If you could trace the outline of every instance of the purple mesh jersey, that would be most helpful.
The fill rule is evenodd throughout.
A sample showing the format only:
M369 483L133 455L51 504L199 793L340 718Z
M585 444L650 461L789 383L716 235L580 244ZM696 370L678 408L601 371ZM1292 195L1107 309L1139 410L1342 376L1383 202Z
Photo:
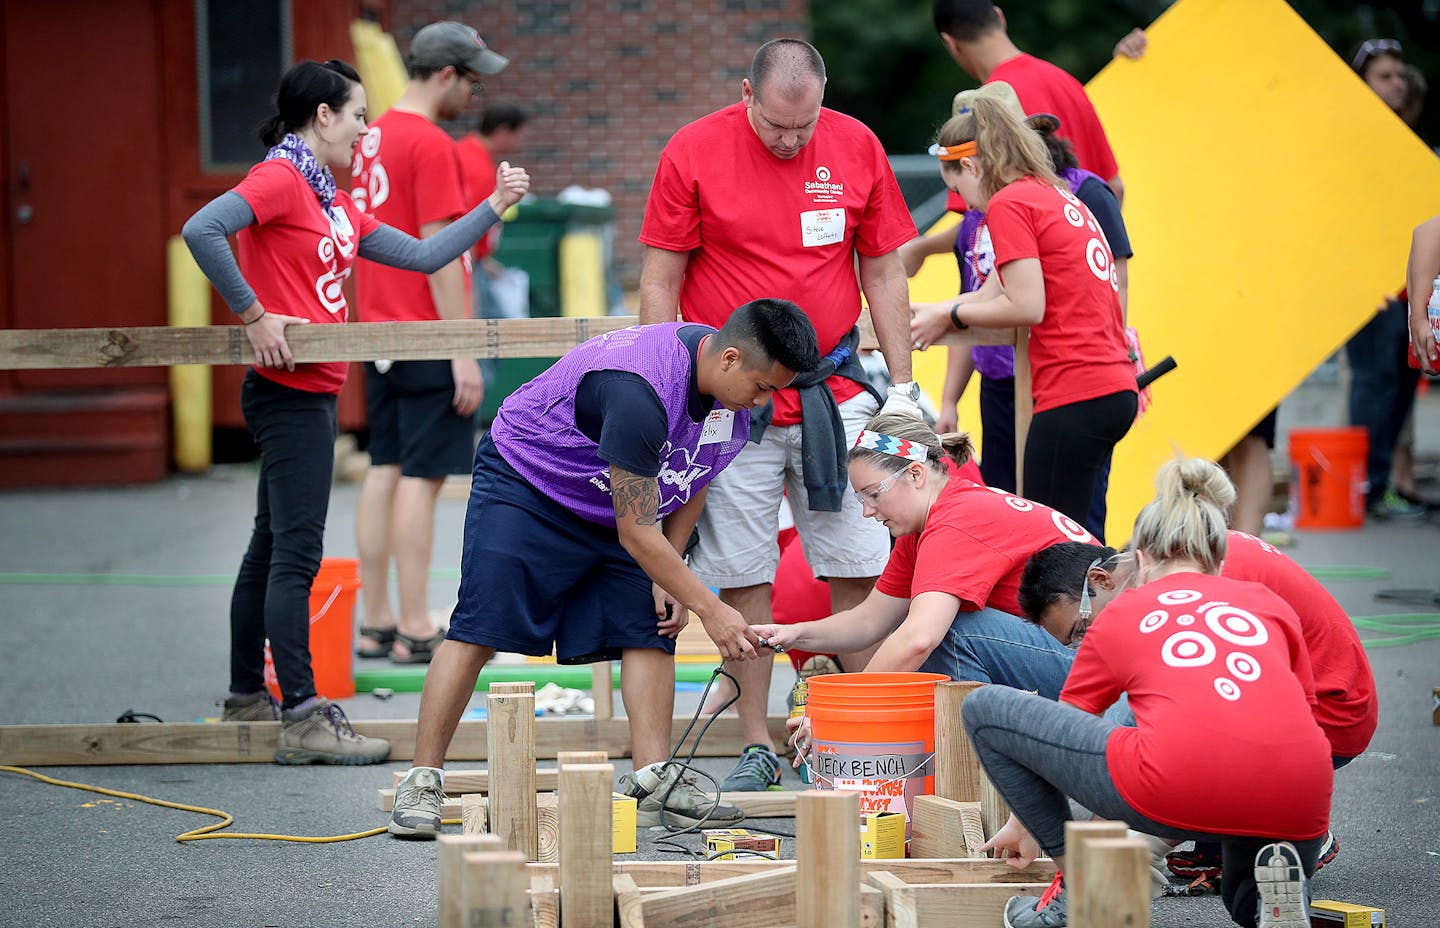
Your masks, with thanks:
M586 521L614 527L615 518L609 480L609 465L597 455L598 447L575 423L575 398L581 380L591 371L616 370L634 372L653 386L666 412L668 431L659 462L659 516L664 517L689 501L741 452L749 437L749 411L735 412L728 436L723 425L702 444L706 422L695 423L687 412L693 358L677 331L691 322L629 327L587 340L556 362L552 367L512 393L499 408L490 433L496 447L506 461L532 485ZM725 412L718 403L713 409Z

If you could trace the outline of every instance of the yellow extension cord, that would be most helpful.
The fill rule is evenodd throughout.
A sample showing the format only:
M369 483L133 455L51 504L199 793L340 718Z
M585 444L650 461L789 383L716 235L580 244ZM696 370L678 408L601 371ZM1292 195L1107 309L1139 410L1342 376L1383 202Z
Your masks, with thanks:
M185 842L216 839L241 839L283 841L315 844L334 843L366 838L386 833L387 829L383 827L348 834L329 836L297 836L273 834L218 833L235 822L233 817L225 811L163 800L127 792L49 777L20 767L0 765L0 771L27 776L50 785L70 788L177 810L220 817L220 822L182 833L174 838L178 842ZM460 819L442 821L447 825L461 824Z

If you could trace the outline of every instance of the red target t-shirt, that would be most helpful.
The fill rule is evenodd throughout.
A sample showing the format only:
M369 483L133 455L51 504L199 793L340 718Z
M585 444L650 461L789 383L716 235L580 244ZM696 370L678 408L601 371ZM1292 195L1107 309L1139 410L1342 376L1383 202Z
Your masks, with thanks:
M353 181L352 196L358 205L381 222L416 237L426 223L451 221L468 211L455 142L439 127L420 114L391 109L374 122L357 148L352 168ZM428 320L439 320L427 274L364 261L357 276L357 300L361 322Z
M848 116L822 107L812 139L792 160L779 159L766 148L750 125L744 103L738 103L686 125L673 136L662 152L645 210L639 241L648 246L689 254L679 299L682 318L720 328L738 306L758 298L784 298L799 304L815 326L821 355L830 352L855 324L862 308L854 256L875 257L889 253L916 236L915 227L883 148L867 126ZM791 425L801 421L798 390L776 390L774 424ZM859 394L861 385L834 376L828 382L838 402Z
M1180 829L1220 834L1307 840L1324 834L1328 826L1332 779L1330 744L1310 713L1314 698L1311 668L1297 615L1283 600L1260 584L1188 572L1173 574L1117 597L1102 611L1084 638L1059 699L1098 715L1126 692L1137 725L1113 730L1105 748L1108 771L1121 797L1144 816Z
M962 611L975 611L986 606L1017 616L1022 614L1017 600L1021 573L1030 556L1045 547L1065 541L1097 543L1085 528L1055 509L977 483L953 476L931 508L923 531L898 538L884 571L877 581L876 589L889 596L908 599L929 590L948 593L962 599Z
M1343 609L1314 576L1274 547L1251 535L1230 531L1221 575L1230 578L1261 583L1290 605L1297 614L1313 672L1316 699L1315 718L1325 732L1335 757L1354 757L1364 752L1378 724L1378 701L1373 674L1356 629Z
M1087 207L1070 192L1027 177L1001 188L988 203L987 222L993 247L995 268L1004 283L1006 264L1024 258L1039 258L1045 289L1044 318L1030 329L1029 347L1032 370L1032 391L1035 413L1136 388L1135 372L1124 341L1122 309L1118 298L1118 280L1110 248L1099 225Z
M379 223L359 210L346 193L337 190L331 216L326 214L310 186L290 161L278 158L256 164L233 191L248 203L257 221L238 232L238 262L242 273L267 311L308 319L312 323L346 323L349 309L342 288L357 257L360 239L375 229ZM254 368L263 377L305 392L338 394L346 378L349 362L299 363L293 372L280 368Z

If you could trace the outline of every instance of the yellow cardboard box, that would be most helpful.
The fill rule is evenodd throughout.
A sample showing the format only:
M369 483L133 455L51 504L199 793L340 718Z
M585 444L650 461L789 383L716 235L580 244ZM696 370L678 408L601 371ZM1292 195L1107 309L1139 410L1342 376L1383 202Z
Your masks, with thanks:
M636 853L637 849L637 800L633 797L618 793L612 793L612 852L616 854Z
M863 859L904 859L906 850L906 816L900 812L868 812L861 815L861 855Z
M714 860L731 860L736 859L735 851L750 851L771 856L778 856L780 840L778 836L755 832L740 828L734 829L706 829L702 831L707 852ZM740 858L753 859L753 855L741 853Z
M1385 913L1383 909L1343 902L1327 900L1315 900L1310 903L1312 928L1385 928Z

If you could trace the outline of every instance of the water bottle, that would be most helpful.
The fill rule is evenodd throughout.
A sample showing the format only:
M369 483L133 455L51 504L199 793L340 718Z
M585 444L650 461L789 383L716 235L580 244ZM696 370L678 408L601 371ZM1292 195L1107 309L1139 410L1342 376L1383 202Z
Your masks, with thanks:
M1427 308L1427 314L1431 336L1435 343L1440 344L1440 276L1437 276L1432 286L1432 291ZM1408 347L1408 362L1410 367L1418 369L1422 368L1412 340Z
M798 680L791 689L790 700L791 705L790 718L803 718L806 713L806 705L808 698L808 682L803 678ZM810 769L807 763L802 763L798 771L803 784L808 784L812 782Z

